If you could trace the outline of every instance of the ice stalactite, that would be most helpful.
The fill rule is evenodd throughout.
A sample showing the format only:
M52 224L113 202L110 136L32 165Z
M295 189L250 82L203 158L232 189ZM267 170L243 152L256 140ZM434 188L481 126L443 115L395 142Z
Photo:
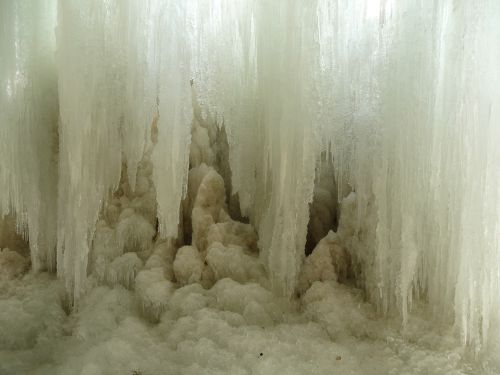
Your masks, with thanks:
M111 10L103 3L89 1L84 3L68 1L59 3L57 34L57 62L59 70L60 124L59 131L60 137L58 207L58 274L65 279L68 290L74 294L73 299L77 302L85 286L89 250L101 206L109 191L117 187L121 171L121 149L119 129L123 109L122 105L124 85L122 67L124 62L119 51L123 41L118 14L120 10L117 4L110 4Z
M8 221L15 216L17 223L17 230L29 240L32 264L35 270L55 269L55 254L53 250L56 239L56 198L57 164L54 159L57 146L57 79L54 63L55 40L53 28L55 24L56 12L56 1L50 1L34 4L30 4L7 0L0 3L0 109L0 223L5 215L10 214Z
M263 136L256 169L257 177L257 190L256 201L262 208L257 225L265 261L274 290L285 297L293 294L304 255L309 209L313 194L316 148L318 99L313 82L318 56L310 50L314 48L317 29L313 26L316 15L314 4L270 4L260 3L256 19L257 37L256 45L257 57L257 110L256 117ZM276 50L275 45L280 45L284 47ZM295 75L301 79L289 79Z
M127 172L130 188L136 190L137 170L138 166L148 145L148 141L151 137L151 125L153 117L158 115L157 100L158 100L157 89L158 60L155 47L156 39L152 37L156 33L157 24L156 19L159 9L156 2L149 0L144 2L136 1L130 1L122 3L125 14L124 21L126 33L123 55L126 64L125 105L121 130L123 142L123 159L127 166Z
M158 141L153 152L153 180L156 187L158 207L159 233L162 238L171 237L177 237L179 230L181 200L185 197L187 188L187 175L189 167L189 146L191 138L191 124L193 113L191 98L191 48L193 21L193 8L190 1L183 5L175 1L166 1L158 11L158 36L156 53L158 76L158 119L156 124L158 131Z

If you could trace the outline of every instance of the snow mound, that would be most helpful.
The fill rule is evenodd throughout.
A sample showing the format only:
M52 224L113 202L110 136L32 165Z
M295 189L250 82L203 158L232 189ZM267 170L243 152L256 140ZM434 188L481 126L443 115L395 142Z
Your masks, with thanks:
M62 307L62 296L64 290L60 282L46 274L39 275L27 274L22 279L8 280L0 279L0 307L0 353L5 350L24 350L32 348L38 345L53 345L53 341L59 339L63 333L63 323L66 315ZM0 373L2 373L2 366L10 364L0 360Z
M216 171L210 170L205 175L198 189L192 212L192 221L193 243L202 253L207 249L207 236L210 226L215 223L225 222L230 220L227 210L225 200L226 198L225 193L224 180Z
M214 242L208 249L206 259L207 264L213 271L215 280L226 278L230 278L234 280L242 283L250 281L254 281L258 282L266 277L265 270L258 257L246 254L242 247L233 245L225 246L219 242Z
M204 267L204 263L198 250L192 246L182 246L177 252L173 265L173 269L176 280L181 285L185 285L193 283L199 283L201 280Z
M117 226L116 231L119 245L123 250L125 252L140 252L148 250L152 245L152 240L156 233L155 229L151 223L146 220L143 216L131 212L128 210L124 210L120 216L120 220Z
M330 280L341 281L345 281L350 274L351 264L350 257L346 250L341 245L338 237L334 232L330 231L327 236L322 239L317 245L311 254L305 260L299 278L297 290L301 295L316 281L326 281Z
M170 297L174 289L173 283L165 279L163 269L159 267L141 271L137 276L135 282L135 289L141 304L142 310L145 317L152 322L158 322L161 314L167 305Z
M172 241L159 241L155 246L150 257L148 258L144 267L146 269L150 269L159 267L163 269L164 271L165 278L169 280L174 280L174 276L173 263L175 258L176 250Z
M225 246L232 245L240 246L247 250L254 252L258 251L257 245L258 239L257 234L252 225L231 220L226 222L213 224L209 227L207 235L207 242L208 246L215 242L219 242Z
M139 259L136 253L127 253L113 260L109 267L107 271L106 279L109 284L113 286L119 284L123 286L128 289L133 289L134 285L134 281L137 274L143 266L143 263L141 259Z
M17 252L13 251L8 248L4 248L6 249L0 250L0 278L5 278L10 279L21 276L23 274L29 269L30 263L30 258L24 257Z

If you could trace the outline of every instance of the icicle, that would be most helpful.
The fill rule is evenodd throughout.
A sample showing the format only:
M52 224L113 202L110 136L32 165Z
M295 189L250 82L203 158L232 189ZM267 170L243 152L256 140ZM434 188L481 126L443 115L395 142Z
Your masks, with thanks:
M57 138L57 84L54 66L56 7L55 0L32 4L7 0L0 3L0 23L2 27L0 36L0 218L9 213L16 216L18 230L29 237L32 263L34 270L55 269L56 194L56 166L54 162Z
M192 24L190 11L192 1L187 1L184 7L177 1L166 1L158 16L158 37L156 54L158 74L158 119L157 123L158 135L158 141L153 152L152 159L154 167L153 178L156 187L158 207L159 231L162 238L178 236L179 212L181 200L186 195L187 178L189 166L189 149L191 129L192 113L190 79L191 81L190 60L190 36Z
M59 201L58 224L58 274L64 277L68 289L73 295L74 301L77 302L85 285L88 254L100 208L109 191L119 184L121 169L121 147L119 133L119 127L123 109L122 98L124 79L122 66L121 13L119 8L113 3L105 4L98 1L60 1L59 6L59 17L57 37L59 78L60 110Z

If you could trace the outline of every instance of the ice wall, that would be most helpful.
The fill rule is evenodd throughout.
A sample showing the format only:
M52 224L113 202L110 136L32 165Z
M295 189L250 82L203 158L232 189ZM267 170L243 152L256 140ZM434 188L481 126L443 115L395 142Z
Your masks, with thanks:
M55 23L56 11L56 1L37 2L33 4L7 0L0 2L0 218L9 213L16 217L18 231L26 236L30 242L32 266L37 270L46 268L55 269L55 254L53 250L56 238L56 197L57 165L56 159L57 145L57 79L54 63L55 40L53 27Z
M340 180L351 184L356 191L357 207L354 213L355 232L352 250L362 261L365 277L365 285L370 297L385 314L397 308L405 321L414 298L427 300L438 318L456 324L464 341L478 347L487 340L489 323L498 310L499 212L499 171L500 155L496 144L500 140L498 72L500 31L495 24L500 15L499 3L489 1L470 3L394 1L381 3L380 11L370 12L370 6L356 8L356 2L342 8L340 22L337 14L326 20L324 28L331 31L331 24L338 25L333 34L338 50L331 50L329 38L322 45L333 63L328 75L332 86L339 88L332 100L340 99L333 118L341 120L346 129L339 128L339 123L326 130L337 147L333 148Z
M457 325L464 342L479 347L486 342L490 322L498 315L500 178L499 76L500 6L495 0L426 2L411 0L321 0L297 2L228 0L200 1L132 1L58 1L57 66L59 89L58 271L77 300L85 285L88 252L100 208L119 181L122 162L126 163L130 187L134 189L137 165L144 152L152 150L153 176L157 197L160 236L175 237L178 232L180 202L185 192L194 94L205 116L215 117L228 133L233 193L238 194L241 210L259 230L261 253L276 293L291 296L302 262L315 170L321 152L332 150L340 200L355 189L342 208L340 232L358 266L357 280L383 314L399 313L406 322L414 299L427 301L438 319ZM15 211L21 226L28 229L35 267L49 252L52 229L55 172L49 168L51 159L50 135L58 107L43 90L53 90L55 74L50 61L53 42L47 17L46 4L28 8L10 1L1 3L2 17L0 81L1 124L0 197L2 212Z

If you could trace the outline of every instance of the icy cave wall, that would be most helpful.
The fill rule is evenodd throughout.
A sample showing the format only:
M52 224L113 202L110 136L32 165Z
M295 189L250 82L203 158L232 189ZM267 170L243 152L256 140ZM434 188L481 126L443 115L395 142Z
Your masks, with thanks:
M327 0L287 2L253 1L72 1L25 3L11 0L0 2L0 205L3 214L15 213L19 230L28 234L34 269L55 268L77 301L85 281L89 251L101 207L120 181L122 162L126 165L131 189L135 187L137 166L151 139L155 144L152 158L160 236L166 238L178 235L180 201L186 192L193 109L192 86L205 116L214 116L228 131L233 192L239 195L241 211L258 228L262 258L277 294L292 295L302 263L317 163L322 153L332 148L339 200L356 190L343 204L339 229L356 263L357 279L382 313L399 312L405 321L414 298L427 301L438 318L457 326L465 342L479 347L487 340L489 327L499 316L500 213L500 113L500 26L500 5L497 1Z

